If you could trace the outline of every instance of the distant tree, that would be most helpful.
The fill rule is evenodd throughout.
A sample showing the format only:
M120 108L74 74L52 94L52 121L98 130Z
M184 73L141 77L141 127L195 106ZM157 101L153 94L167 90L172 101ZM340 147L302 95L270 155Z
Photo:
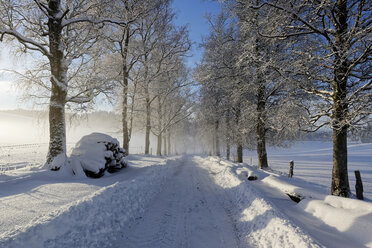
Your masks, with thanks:
M157 138L157 155L162 155L162 147L165 155L167 152L167 142L169 147L170 145L170 131L179 123L190 116L190 109L192 105L189 100L189 87L191 83L188 82L188 73L183 62L180 58L176 57L171 64L174 66L168 68L159 79L159 81L154 89L156 97L156 103L154 109L156 113L154 116L151 131ZM168 142L166 136L168 132Z
M120 25L110 25L110 28L106 32L106 39L109 41L107 45L108 50L114 55L118 55L119 58L115 57L111 62L115 70L111 73L116 74L119 70L121 75L117 75L117 81L121 89L121 95L122 103L121 103L123 142L123 147L129 153L129 143L131 139L133 118L134 102L137 86L130 87L130 80L132 84L136 84L137 82L131 78L131 72L135 65L141 57L141 53L135 48L138 46L137 41L138 32L136 22L148 15L162 4L162 0L151 1L147 0L115 0L111 2L116 10L112 11L117 19L123 18L133 21L124 26Z
M145 115L144 119L145 127L145 154L149 154L150 148L150 136L152 124L153 105L160 95L155 92L159 84L164 73L173 70L175 58L187 55L191 46L188 36L188 31L185 26L177 27L172 23L175 16L171 9L169 1L164 1L148 15L140 19L137 24L138 40L138 48L141 55L136 67L137 73L142 74L137 78L140 80L138 85L139 89L138 93L144 101L145 107L144 111Z
M222 128L228 126L233 112L238 123L240 118L237 108L240 96L236 97L233 90L239 80L236 68L237 55L239 51L233 39L234 31L233 27L227 21L228 16L225 12L221 12L215 19L209 18L211 32L206 38L202 46L204 50L203 58L200 65L195 69L194 77L201 85L199 109L201 112L199 116L201 130L206 129L204 135L213 135L209 138L214 144L210 147L214 147L215 155L220 156L220 144L222 140L226 140L226 146L229 147L233 140L232 138L233 134L232 130L238 130L237 125L233 125L228 128ZM240 138L236 140L238 153L242 162L242 145ZM238 131L235 137L241 137L240 131Z
M287 80L277 70L276 65L287 56L283 45L275 43L273 39L263 37L259 35L260 26L267 20L257 15L252 9L248 8L249 1L245 1L243 6L232 0L228 4L229 16L223 11L216 19L211 21L211 33L207 38L204 45L205 50L203 60L196 72L197 79L202 85L202 91L207 90L210 95L205 94L201 103L201 107L209 106L208 103L217 109L217 111L206 110L209 115L214 112L214 120L224 125L225 129L221 129L227 143L226 151L230 151L229 145L232 140L237 146L237 161L242 163L243 145L248 147L256 146L259 164L259 168L268 168L266 145L268 141L272 144L278 145L285 140L293 139L298 133L297 118L301 117L301 108L292 96L294 92ZM233 118L234 124L229 120Z

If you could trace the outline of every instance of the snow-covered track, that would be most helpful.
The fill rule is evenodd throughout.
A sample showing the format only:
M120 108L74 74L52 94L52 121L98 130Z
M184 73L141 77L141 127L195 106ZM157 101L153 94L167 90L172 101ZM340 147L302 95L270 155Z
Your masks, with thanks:
M223 248L227 247L232 248L238 247L237 239L233 224L228 214L223 207L219 198L222 196L221 191L214 187L214 183L210 177L208 172L197 166L191 157L186 157L183 163L166 183L164 189L149 205L148 209L143 216L122 231L122 239L118 240L115 247L168 248L178 247L179 248L193 248L198 247L209 248Z

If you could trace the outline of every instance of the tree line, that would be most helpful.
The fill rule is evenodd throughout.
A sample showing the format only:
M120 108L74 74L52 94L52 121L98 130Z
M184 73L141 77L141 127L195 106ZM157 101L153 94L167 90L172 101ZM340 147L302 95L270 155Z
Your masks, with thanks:
M199 131L206 141L206 146L217 155L220 155L221 144L225 144L226 156L230 157L231 146L235 146L238 162L243 162L243 147L256 147L259 168L264 169L268 167L266 144L280 145L298 137L301 131L312 132L319 130L332 130L333 152L333 163L331 193L335 195L350 197L347 163L347 141L348 133L366 128L371 121L372 105L372 69L371 65L372 51L372 2L361 0L330 0L314 1L292 0L281 1L257 0L224 0L222 11L218 16L209 18L210 32L202 45L205 50L203 58L195 72L194 77L201 85L198 113Z

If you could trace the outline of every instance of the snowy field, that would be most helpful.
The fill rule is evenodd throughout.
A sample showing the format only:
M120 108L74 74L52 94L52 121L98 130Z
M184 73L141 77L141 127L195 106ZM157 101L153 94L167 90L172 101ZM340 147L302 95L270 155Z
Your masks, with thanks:
M281 172L287 176L289 169L289 161L293 160L295 165L294 170L294 177L302 179L310 183L316 184L324 188L329 194L331 184L332 162L332 143L328 142L310 141L296 142L291 148L271 148L267 149L269 166L273 169ZM360 170L364 189L364 196L372 202L372 143L361 143L349 142L348 147L348 164L350 188L355 195L355 179L354 170ZM257 155L256 151L245 151L243 161L249 164L257 165Z

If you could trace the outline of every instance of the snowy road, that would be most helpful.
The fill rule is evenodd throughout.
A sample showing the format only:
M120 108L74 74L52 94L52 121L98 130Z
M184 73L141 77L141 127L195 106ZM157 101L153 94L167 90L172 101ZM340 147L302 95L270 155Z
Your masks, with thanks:
M169 157L159 157L132 155L128 157L129 167L119 173L106 175L98 180L83 178L46 171L20 169L0 174L0 247L15 248L23 247L36 248L42 247L49 248L79 247L86 248L132 247L139 248L199 248L296 247L372 247L372 239L369 234L372 227L372 204L352 199L343 199L325 195L317 198L313 185L268 171L261 171L244 164L237 164L220 158L190 155ZM302 192L307 197L298 204L291 201L283 192L283 188ZM259 181L248 181L247 176L250 172L258 175Z
M150 204L146 213L133 224L122 231L123 238L116 243L115 247L157 247L202 248L213 248L238 247L238 242L234 228L233 222L221 203L222 193L215 184L207 171L199 167L197 163L192 160L192 157L187 157L170 178L163 190Z

